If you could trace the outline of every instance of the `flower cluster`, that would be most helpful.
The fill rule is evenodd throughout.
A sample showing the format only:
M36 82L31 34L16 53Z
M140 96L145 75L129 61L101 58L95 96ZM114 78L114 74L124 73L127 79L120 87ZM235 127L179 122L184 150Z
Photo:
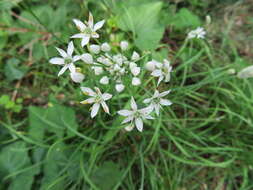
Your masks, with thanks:
M73 55L75 50L73 41L70 41L66 51L60 48L56 48L61 57L57 57L51 58L49 63L62 66L58 74L60 77L65 71L69 70L72 81L76 83L83 83L85 77L84 73L91 74L87 78L91 81L86 84L93 84L93 87L82 86L81 89L84 95L89 96L86 100L79 102L82 104L92 104L91 111L91 118L94 118L98 113L101 106L105 113L110 114L109 107L106 102L112 99L114 95L127 91L126 95L131 92L131 88L137 87L147 80L141 81L146 78L150 79L152 77L157 78L157 85L153 88L154 95L143 100L144 107L138 108L133 94L131 95L130 104L131 108L130 110L124 109L118 111L116 113L126 118L122 121L122 124L126 124L125 129L129 131L136 127L138 131L143 131L143 121L147 119L154 119L152 112L159 115L162 106L169 106L173 103L164 97L170 93L170 90L162 92L157 91L159 85L163 82L169 82L171 77L172 67L169 61L165 59L161 62L152 59L143 64L143 56L135 51L129 52L130 49L127 41L122 41L117 45L111 46L108 42L100 43L98 41L99 35L98 30L102 28L105 22L104 20L100 21L95 24L92 14L90 12L88 21L83 22L77 19L73 19L73 21L79 31L79 33L72 35L70 39L80 39L80 47L84 53L78 53L78 55ZM188 34L188 38L203 38L205 34L203 30L199 29ZM100 89L109 86L107 85L113 86L114 91L110 88L107 88L109 92L102 93ZM130 96L121 96L125 98ZM120 96L116 96L116 98L120 98ZM82 65L79 67L76 65Z

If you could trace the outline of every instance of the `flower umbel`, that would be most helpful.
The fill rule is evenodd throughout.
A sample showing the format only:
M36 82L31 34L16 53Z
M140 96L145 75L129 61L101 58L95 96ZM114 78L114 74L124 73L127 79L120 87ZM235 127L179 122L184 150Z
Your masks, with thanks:
M99 88L95 87L95 91L87 87L81 87L82 92L86 95L91 96L91 98L89 98L79 103L84 104L93 104L92 108L91 109L91 118L94 118L97 114L100 107L100 105L101 105L104 111L109 114L109 109L106 103L104 102L112 98L112 95L108 93L104 93L102 94Z
M128 131L131 131L134 127L135 125L138 131L139 130L141 133L143 129L143 120L146 119L155 119L149 114L152 112L152 108L151 107L147 107L142 109L138 109L137 105L133 97L131 97L131 106L132 110L122 110L118 111L118 114L127 117L122 121L122 125L123 124L130 122L130 124L126 127L124 128Z
M150 98L145 99L143 102L144 103L151 104L149 105L153 108L151 109L155 109L156 114L159 115L159 113L161 106L169 106L173 103L170 100L162 98L165 96L169 94L170 92L170 90L162 92L163 93L159 93L159 91L157 90L155 90L154 95Z

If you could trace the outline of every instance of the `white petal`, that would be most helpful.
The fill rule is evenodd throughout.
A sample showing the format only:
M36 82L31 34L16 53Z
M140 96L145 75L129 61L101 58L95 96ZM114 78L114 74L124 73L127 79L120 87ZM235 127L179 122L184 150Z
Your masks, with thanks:
M76 70L75 67L73 63L69 63L71 64L68 64L68 67L71 73L72 71L73 73L77 71Z
M105 52L109 52L111 49L110 45L107 43L103 43L101 46L101 50Z
M102 20L102 21L97 22L94 27L94 31L98 30L99 29L104 25L105 21L106 20Z
M241 79L245 78L248 78L253 77L253 66L249 66L245 68L240 71L237 75L238 78L243 78Z
M170 78L170 73L167 73L165 76L165 82L169 82L171 77Z
M68 45L67 52L68 55L71 56L72 56L74 49L74 45L72 41L70 41Z
M83 47L89 43L90 37L86 36L82 38L81 45Z
M126 132L127 131L132 131L134 127L134 125L132 124L125 127Z
M128 49L128 42L126 41L121 41L120 44L121 50L124 51Z
M135 118L132 116L130 116L126 118L120 123L123 124L127 123L133 120Z
M64 64L64 59L62 58L54 57L56 58L52 58L48 61L52 64L60 65Z
M99 103L95 103L92 107L91 114L91 118L94 118L97 114L100 107L100 104Z
M56 47L56 48L60 55L64 58L68 56L67 54L63 49L59 48Z
M141 80L139 78L135 77L133 77L132 81L132 85L137 86L141 84Z
M160 83L164 78L163 74L162 76L160 76L158 80L158 84L157 85L161 84Z
M86 35L82 33L77 33L79 34L75 34L70 37L71 38L87 38L87 35Z
M158 90L155 90L153 97L152 96L153 99L156 98L160 97L160 94Z
M99 34L98 34L95 32L94 31L91 35L92 38L99 38Z
M158 69L154 70L151 74L153 76L158 77L162 75L162 71Z
M130 62L129 64L129 68L132 69L138 66L137 65L137 64L133 62Z
M103 68L98 66L95 66L91 68L94 70L95 75L99 75L103 73Z
M88 53L85 53L81 55L81 59L86 63L88 64L92 64L93 63L93 59L92 55Z
M81 59L81 56L77 55L73 57L73 62L75 62Z
M98 54L100 51L100 46L98 45L93 44L91 45L90 46L90 51L91 53Z
M72 71L70 74L72 80L77 83L81 83L84 79L84 75L82 73L76 72L73 73Z
M147 62L145 66L146 69L150 71L154 71L156 67L156 65L155 61L152 60L152 61Z
M160 107L159 105L155 104L154 106L156 114L159 115Z
M140 71L140 67L134 67L131 69L131 73L135 76L139 75Z
M136 52L134 51L132 55L131 60L136 61L140 58L140 55Z
M152 105L150 105L146 107L139 110L139 112L143 115L149 115L153 110L154 106Z
M105 102L106 101L112 98L112 95L108 93L104 93L103 95L102 93L102 98Z
M141 118L136 118L135 121L136 128L141 132L142 132L143 128L143 122Z
M95 96L96 94L93 90L87 87L81 87L82 92L86 95L91 96Z
M99 82L100 82L100 83L105 85L109 83L109 78L106 76L105 76L101 78Z
M68 65L64 65L60 71L59 70L58 76L62 75L68 68Z
M160 99L160 104L164 106L170 106L172 103L170 100L164 99Z
M152 116L148 115L144 116L145 119L154 119Z
M137 105L133 97L131 97L131 107L133 110L137 110Z
M133 114L133 111L129 110L121 110L117 112L118 114L123 116L127 117Z
M90 28L93 28L94 23L93 19L94 21L93 16L90 11L89 14L88 24Z
M146 104L151 102L152 98L146 98L148 99L144 99L143 103L145 103Z
M86 25L84 23L77 19L73 19L73 21L77 27L80 31L84 31L86 27Z
M84 104L90 104L95 102L95 98L93 97L91 98L89 98L79 103Z
M117 84L116 83L115 88L117 92L122 92L124 90L125 86L122 84Z
M101 103L101 104L104 111L109 114L109 109L107 105L103 100Z
M166 91L165 91L159 94L159 97L163 97L167 95L172 91L170 90Z

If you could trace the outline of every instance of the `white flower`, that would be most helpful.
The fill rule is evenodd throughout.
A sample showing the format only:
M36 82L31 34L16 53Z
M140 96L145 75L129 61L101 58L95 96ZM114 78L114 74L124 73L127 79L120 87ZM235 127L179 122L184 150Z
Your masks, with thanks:
M124 51L128 49L128 42L126 41L121 41L120 44L121 50Z
M156 68L156 66L160 65L158 64L160 63L155 60L150 60L152 61L147 62L145 66L146 69L150 71L154 71Z
M99 66L93 66L92 68L94 71L95 75L99 75L103 73L103 68Z
M109 83L109 78L106 76L105 76L101 78L100 81L101 84L105 84L105 85Z
M80 38L82 39L81 43L82 47L89 43L90 38L99 38L99 36L96 31L101 28L104 24L105 21L103 20L98 22L94 25L93 17L91 13L89 13L89 19L87 23L85 24L79 20L77 19L73 19L73 21L79 30L81 32L70 37L73 38Z
M129 123L131 124L124 128L128 131L131 131L134 127L135 126L141 133L143 129L143 120L146 119L155 119L149 115L152 111L152 109L151 107L147 107L142 109L138 109L137 105L133 97L131 97L131 106L132 110L121 110L117 112L118 114L127 117L122 121L122 125L123 124L131 122Z
M241 79L246 78L248 78L253 77L253 66L249 66L243 69L239 72L238 71L237 77L239 78L243 78Z
M140 55L136 52L134 51L132 55L131 60L136 61L140 59Z
M172 70L172 66L170 66L170 62L167 60L165 58L161 67L159 66L160 68L155 69L151 74L151 75L155 77L159 77L158 82L158 86L163 79L164 79L165 82L169 82L170 80L170 73Z
M85 54L82 54L80 58L86 63L88 64L92 64L93 63L93 59L92 55L88 53L83 53Z
M57 57L52 58L48 61L52 64L61 65L64 67L59 71L58 76L62 75L68 68L70 71L71 72L75 72L75 69L74 62L78 61L80 58L80 56L75 56L73 57L72 55L74 51L74 46L72 40L68 45L67 52L59 48L56 48L59 53L62 57L63 58Z
M203 39L204 39L204 38L206 34L205 30L203 29L205 28L199 27L198 28L189 32L187 38L189 39L196 38L201 39L199 38Z
M150 104L151 108L154 109L155 109L156 114L159 115L159 111L162 105L163 106L169 106L173 103L169 100L161 98L169 94L170 92L170 90L160 93L158 92L160 91L155 90L154 95L150 98L145 99L143 102L144 103Z
M100 107L100 105L101 105L104 111L109 114L109 109L106 103L104 102L112 98L112 95L108 93L104 93L102 94L99 88L95 87L95 91L87 87L81 87L82 92L86 95L91 96L91 98L89 98L79 103L84 104L93 104L92 108L91 109L91 118L94 118L97 114Z
M77 83L81 83L84 79L85 76L81 73L79 72L71 72L70 75L71 79L75 82Z
M117 92L122 92L124 90L125 86L122 84L117 84L116 83L115 88Z
M137 86L141 84L141 80L139 78L135 77L133 77L132 81L132 85Z
M137 65L137 64L133 62L130 62L129 65L130 70L138 66Z
M90 49L91 53L98 54L100 53L100 46L98 45L92 44L91 46L90 44Z
M111 49L110 45L107 43L103 43L101 46L101 50L105 52L109 52Z
M140 67L136 67L138 66L130 68L132 74L135 76L139 75L140 71Z

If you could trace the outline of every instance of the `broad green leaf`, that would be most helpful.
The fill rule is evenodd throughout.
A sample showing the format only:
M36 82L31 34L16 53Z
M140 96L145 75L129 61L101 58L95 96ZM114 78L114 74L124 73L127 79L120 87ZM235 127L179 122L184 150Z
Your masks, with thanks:
M29 135L36 139L41 140L43 139L44 134L45 130L55 133L58 137L63 137L65 131L67 130L68 137L69 136L73 136L74 134L68 130L66 129L70 127L74 129L78 128L77 127L77 124L75 118L75 112L70 108L56 104L51 107L47 108L33 107L34 106L29 107Z
M30 190L33 182L33 179L34 175L38 174L39 170L38 166L30 168L28 167L31 167L31 163L28 154L28 150L24 142L18 141L3 148L1 152L0 153L0 167L2 172L5 172L5 175L12 175L14 176L10 177L11 181L8 189L10 190L14 190L18 189L22 186L22 190Z
M152 50L156 48L163 35L164 29L165 27L161 24L159 22L160 13L162 6L162 2L150 2L152 3L147 3L139 5L127 7L123 6L124 12L123 10L123 14L118 15L118 24L121 29L125 31L132 31L134 36L137 47L141 49L142 50Z
M193 13L188 9L186 8L182 8L176 15L169 20L171 22L167 24L171 24L174 25L176 29L183 29L192 28L192 29L197 27L201 25L201 21L199 17Z
M106 162L96 170L95 171L92 176L92 179L99 189L104 190L109 190L113 189L113 188L120 179L122 173L119 168L115 163L111 162Z
M20 66L20 62L19 60L15 58L12 58L8 60L7 63L4 68L6 78L10 81L16 80L17 79L21 79L25 74L27 70L28 69L24 66Z

